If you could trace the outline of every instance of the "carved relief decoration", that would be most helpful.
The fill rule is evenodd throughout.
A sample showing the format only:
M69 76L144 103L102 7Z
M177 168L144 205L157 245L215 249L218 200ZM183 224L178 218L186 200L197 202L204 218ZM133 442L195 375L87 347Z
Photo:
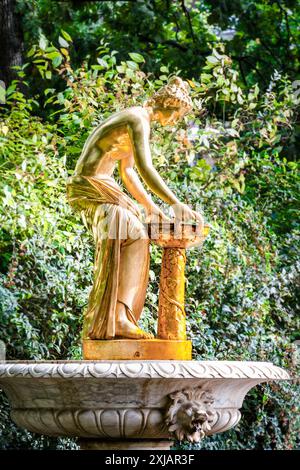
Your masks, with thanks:
M289 379L290 377L287 371L271 363L263 362L213 361L142 361L67 361L45 361L41 362L37 361L17 361L7 361L0 363L0 378L32 377L43 378L51 377L56 378L74 378L78 377L111 378L207 378L232 378L236 379L241 378L274 380L279 379Z
M200 442L211 430L211 426L215 419L215 411L213 407L214 399L210 391L206 391L199 387L187 389L170 394L171 403L166 412L166 424L171 435L173 435L180 441L185 440L194 443Z

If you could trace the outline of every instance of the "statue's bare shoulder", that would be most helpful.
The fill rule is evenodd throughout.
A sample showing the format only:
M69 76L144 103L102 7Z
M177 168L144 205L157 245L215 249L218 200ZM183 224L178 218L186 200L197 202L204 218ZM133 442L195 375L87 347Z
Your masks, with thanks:
M119 152L116 153L117 147L121 141L120 139L127 140L130 148L129 133L134 132L138 133L149 134L150 130L149 116L146 110L141 106L133 106L111 114L108 118L99 124L90 134L86 141L79 159L76 166L75 172L80 173L88 167L90 172L91 166L94 169L98 164L97 162L101 160L106 156L113 156L124 157L127 155L123 150L123 155Z
M109 133L117 128L130 126L131 127L140 124L149 124L149 117L147 111L141 106L133 106L120 111L115 112L108 118L98 125L89 136L86 142L86 145L93 145L100 139Z

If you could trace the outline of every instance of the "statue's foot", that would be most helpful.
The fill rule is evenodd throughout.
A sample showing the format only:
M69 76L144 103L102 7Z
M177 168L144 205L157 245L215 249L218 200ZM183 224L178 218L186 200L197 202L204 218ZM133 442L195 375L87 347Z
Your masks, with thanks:
M148 333L144 331L134 324L128 320L123 320L121 321L117 321L116 324L116 329L115 336L118 338L141 339L152 339L155 337L150 333Z

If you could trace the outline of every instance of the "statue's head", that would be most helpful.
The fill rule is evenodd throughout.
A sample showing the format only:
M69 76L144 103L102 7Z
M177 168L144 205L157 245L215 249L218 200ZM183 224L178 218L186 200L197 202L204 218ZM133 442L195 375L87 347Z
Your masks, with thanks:
M167 84L162 87L156 92L155 92L151 98L146 101L146 106L152 109L152 119L160 122L163 126L174 123L181 119L184 115L192 109L192 101L189 95L190 88L187 82L176 76L170 78Z

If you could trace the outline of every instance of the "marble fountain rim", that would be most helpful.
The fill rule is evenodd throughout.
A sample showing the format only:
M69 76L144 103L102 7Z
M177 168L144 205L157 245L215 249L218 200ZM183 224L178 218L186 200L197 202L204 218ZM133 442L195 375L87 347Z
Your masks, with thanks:
M223 432L237 425L241 416L240 410L244 399L249 390L260 383L281 380L289 380L290 376L287 371L268 362L248 361L119 361L115 360L107 361L76 360L64 361L11 361L0 361L0 386L6 392L11 403L13 420L18 426L40 434L59 436L75 436L107 443L117 439L125 442L138 439L146 442L150 440L181 439L197 442L204 436ZM191 433L181 415L186 406L207 413L207 418L204 423L205 431ZM134 395L125 391L120 395L120 388L131 382L135 382ZM99 395L99 389L105 391Z
M129 379L133 378L142 379L179 379L183 378L200 379L259 379L264 381L273 380L293 380L286 370L269 362L249 361L203 361L133 360L129 361L109 360L55 360L26 360L22 361L12 360L0 361L0 379L13 378L59 378L63 379L72 378L120 378Z

